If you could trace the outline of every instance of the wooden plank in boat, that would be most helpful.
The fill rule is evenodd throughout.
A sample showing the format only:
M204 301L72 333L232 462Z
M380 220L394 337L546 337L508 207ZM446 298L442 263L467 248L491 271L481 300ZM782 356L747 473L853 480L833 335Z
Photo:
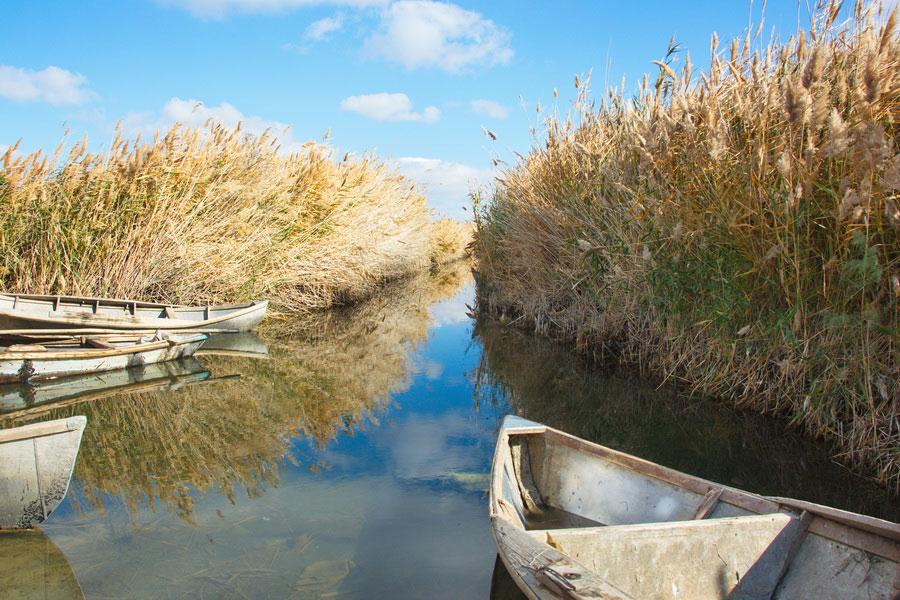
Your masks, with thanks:
M498 517L492 517L492 525L497 545L501 549L500 555L514 579L532 590L552 590L546 584L548 578L539 578L538 573L544 570L551 570L561 575L572 584L572 589L554 590L554 595L573 600L589 599L598 600L632 600L633 597L598 577L587 568L558 550L548 545L535 542L522 530ZM537 596L532 593L529 597L539 599L549 595Z
M114 349L117 348L115 345L109 342L102 339L94 338L89 338L85 340L85 345L96 348Z
M723 488L719 487L720 488L711 488L704 497L697 509L692 519L698 520L705 519L714 509L723 492Z

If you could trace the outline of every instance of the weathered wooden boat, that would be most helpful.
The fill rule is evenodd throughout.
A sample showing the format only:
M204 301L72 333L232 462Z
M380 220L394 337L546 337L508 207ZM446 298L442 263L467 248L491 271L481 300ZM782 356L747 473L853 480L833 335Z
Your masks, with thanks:
M792 499L767 497L720 485L613 450L512 415L503 421L493 461L490 494L490 519L498 553L517 585L531 600L544 599L762 599L813 598L817 600L896 599L900 593L900 524Z
M183 334L165 332L143 337L126 335L76 338L36 344L16 344L0 349L0 383L28 382L34 380L80 373L91 373L151 364L188 356L194 353L210 335L205 333Z
M51 410L87 401L97 400L117 394L178 389L183 386L211 379L211 372L191 356L190 357L126 369L71 375L20 383L0 385L0 418L19 418L36 415Z
M81 600L84 595L70 563L59 547L44 533L39 529L29 530L0 532L0 597L12 599L30 599Z
M9 330L29 329L98 328L122 330L150 330L215 329L239 331L249 331L258 325L264 317L267 309L268 300L241 304L202 306L188 306L145 302L122 299L110 299L86 297L15 294L0 294L0 329Z
M25 529L35 527L46 519L66 496L86 421L86 416L76 416L68 418L0 430L0 529Z

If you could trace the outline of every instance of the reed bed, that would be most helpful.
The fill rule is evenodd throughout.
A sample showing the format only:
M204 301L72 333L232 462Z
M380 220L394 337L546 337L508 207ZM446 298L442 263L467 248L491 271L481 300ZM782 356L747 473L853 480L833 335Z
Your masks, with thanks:
M368 296L384 282L427 269L432 262L447 260L440 249L430 246L432 228L424 196L414 184L372 155L335 159L325 145L309 143L296 153L285 155L272 135L255 136L211 122L203 130L178 125L150 142L124 140L119 131L107 153L88 153L86 137L65 155L62 144L51 157L40 152L20 157L12 147L0 160L0 284L7 291L129 297L183 303L270 298L277 309L311 310L349 302Z
M590 100L586 83L577 81L582 95L568 116L547 119L545 140L503 172L491 197L475 197L476 233L475 257L482 276L482 307L542 331L567 337L588 353L617 355L688 383L695 393L727 398L742 406L780 415L812 435L829 439L840 457L896 492L900 491L900 354L898 348L900 289L900 210L900 154L895 146L900 95L900 41L896 32L897 16L878 3L858 2L844 22L839 3L819 4L813 25L782 43L760 41L759 28L721 48L713 35L709 70L695 74L688 56L676 73L673 48L634 98L612 89L599 104Z

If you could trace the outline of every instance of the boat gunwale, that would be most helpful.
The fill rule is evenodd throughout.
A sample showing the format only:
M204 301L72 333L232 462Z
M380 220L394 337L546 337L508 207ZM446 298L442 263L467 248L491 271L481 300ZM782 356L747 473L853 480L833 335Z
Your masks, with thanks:
M29 424L7 429L0 429L0 443L8 443L30 439L61 434L84 429L87 420L85 416L79 415L69 417Z
M14 299L19 298L27 300L35 300L41 302L65 302L75 304L95 304L99 303L102 306L135 306L139 308L190 308L190 305L151 302L147 301L132 300L123 298L110 298L100 297L39 294L0 293L0 299Z

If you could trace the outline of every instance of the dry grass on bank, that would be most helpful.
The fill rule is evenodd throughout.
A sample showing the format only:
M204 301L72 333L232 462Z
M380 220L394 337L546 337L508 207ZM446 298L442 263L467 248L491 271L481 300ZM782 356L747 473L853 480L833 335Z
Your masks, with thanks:
M202 130L177 126L151 142L115 140L108 152L93 155L86 151L87 140L75 145L67 156L36 154L17 158L12 148L0 160L0 284L7 291L130 297L178 302L225 301L270 298L277 307L320 308L369 296L382 282L427 269L433 254L428 242L432 231L424 197L415 185L372 156L333 158L328 147L310 143L294 155L281 154L274 137L250 135L212 123Z
M663 61L656 81L648 80L633 100L612 91L599 106L588 103L585 92L570 118L548 120L546 141L502 175L492 199L476 201L476 259L484 276L487 305L493 311L516 313L540 330L566 335L591 352L614 351L692 383L698 391L733 399L737 404L784 415L810 433L834 441L845 459L872 474L894 491L900 490L900 319L900 210L900 154L895 144L900 96L900 49L896 13L885 13L881 4L857 4L848 23L837 24L839 4L820 5L814 27L781 44L763 46L752 32L720 51L713 36L713 60L707 72L695 74L687 58L679 72Z

